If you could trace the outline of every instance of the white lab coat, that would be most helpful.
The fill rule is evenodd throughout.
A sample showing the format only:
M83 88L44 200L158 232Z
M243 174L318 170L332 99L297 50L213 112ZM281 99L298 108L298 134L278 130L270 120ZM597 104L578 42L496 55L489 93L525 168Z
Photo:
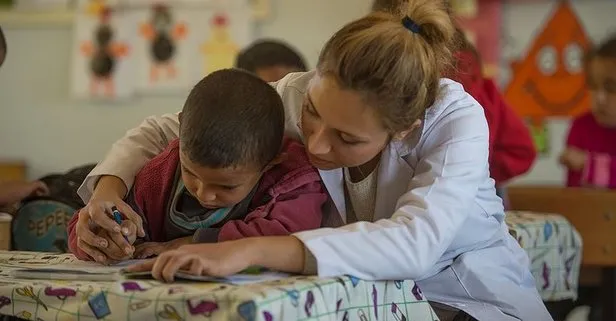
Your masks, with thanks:
M505 223L502 201L496 195L493 180L489 177L488 160L488 128L483 109L458 83L443 78L441 97L426 113L422 129L404 141L393 141L382 153L379 169L374 222L360 222L337 228L325 228L295 234L316 257L319 276L326 277L346 274L369 280L388 280L411 279L416 281L427 298L465 311L480 321L545 321L552 320L538 294L526 254L509 234ZM177 136L177 123L170 123L168 118L150 119L116 143L106 158L89 176L80 189L80 195L88 199L97 176L107 174L119 176L130 186L134 175L151 153L159 152L165 142ZM287 134L301 139L298 124L303 99L313 73L298 73L289 75L274 85L285 104ZM344 221L346 215L342 169L319 171L333 202L327 215L340 215Z

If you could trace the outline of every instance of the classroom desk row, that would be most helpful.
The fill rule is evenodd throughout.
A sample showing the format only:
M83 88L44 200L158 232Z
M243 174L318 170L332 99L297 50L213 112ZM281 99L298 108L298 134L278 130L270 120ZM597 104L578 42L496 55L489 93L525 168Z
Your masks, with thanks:
M76 259L71 255L28 252L0 252L0 314L16 316L23 319L39 321L61 320L247 320L275 321L280 320L356 320L360 321L377 320L439 320L414 281L396 281L368 282L349 277L323 279L315 277L292 277L281 280L240 286L212 283L184 283L165 284L150 280L128 280L120 282L86 282L14 279L8 276L9 270L23 266L49 266L69 263ZM528 253L540 293L546 301L576 299L581 256L581 239L573 227L563 217L520 212L510 212L507 220L511 233Z

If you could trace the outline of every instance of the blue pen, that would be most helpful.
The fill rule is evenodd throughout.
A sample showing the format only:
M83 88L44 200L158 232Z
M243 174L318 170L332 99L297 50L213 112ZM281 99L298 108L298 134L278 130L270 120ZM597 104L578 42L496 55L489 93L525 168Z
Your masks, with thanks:
M121 226L122 222L122 216L120 212L117 208L117 207L114 206L110 209L112 210L113 218L116 223ZM124 235L125 240L128 242L128 239L126 235Z

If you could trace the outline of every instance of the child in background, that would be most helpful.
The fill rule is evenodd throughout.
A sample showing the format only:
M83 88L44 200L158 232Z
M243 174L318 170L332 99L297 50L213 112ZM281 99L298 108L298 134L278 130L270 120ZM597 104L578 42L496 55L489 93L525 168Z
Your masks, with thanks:
M528 171L531 167L536 157L536 150L527 127L505 101L494 81L483 76L481 58L475 47L466 38L463 32L458 28L456 34L456 41L459 47L454 56L455 64L453 72L445 76L462 84L467 92L473 96L482 106L488 123L490 132L489 145L489 164L491 176L495 181L499 196L504 197L501 188L507 181ZM372 11L397 11L404 0L374 0Z
M136 226L124 226L130 229L128 241L121 237L113 237L103 232L98 235L106 238L111 246L106 249L105 259L85 244L77 242L80 231L76 226L80 215L75 215L69 225L69 248L79 258L85 260L94 259L98 261L127 259L131 257L144 258L190 243L203 243L233 240L251 236L284 235L321 227L321 207L328 198L317 170L310 165L303 146L296 141L283 137L285 117L281 99L273 88L250 73L238 70L223 70L212 73L197 84L191 92L180 115L180 138L172 142L163 152L146 164L137 176L135 183L129 194L127 202L142 217L146 236L133 252L131 244L135 239Z
M236 59L235 67L246 70L255 74L266 82L275 82L281 79L289 73L296 72L304 72L308 70L302 56L285 43L275 40L265 39L255 42L240 52Z
M560 157L560 163L567 168L567 186L572 187L586 186L612 189L616 188L616 38L616 34L589 53L586 60L587 80L588 86L591 92L592 100L591 110L573 120L566 143L566 148Z

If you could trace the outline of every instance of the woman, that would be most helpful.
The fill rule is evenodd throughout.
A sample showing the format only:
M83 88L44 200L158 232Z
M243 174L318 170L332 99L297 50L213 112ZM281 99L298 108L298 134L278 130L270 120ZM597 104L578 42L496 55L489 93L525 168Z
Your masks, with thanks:
M455 28L441 1L411 0L401 17L385 13L375 13L346 25L330 39L322 51L316 72L289 75L274 85L283 99L287 115L287 133L304 140L311 162L318 168L332 200L324 215L330 215L329 227L336 218L348 224L338 228L323 228L286 237L255 238L214 244L194 244L166 253L136 269L152 269L155 276L168 281L179 268L195 273L222 275L235 273L250 265L259 265L283 271L316 274L323 277L346 274L369 280L415 279L435 308L441 320L551 320L536 290L526 254L508 233L501 200L495 195L494 182L488 175L488 128L482 108L457 83L439 77L449 65ZM105 210L111 204L118 206L130 220L141 226L139 219L122 200L135 175L144 163L163 149L169 140L177 137L178 126L176 114L150 118L115 144L105 160L92 172L82 187L81 196L90 201L77 229L85 249L93 256L103 255L96 249L107 245L106 240L96 237L90 230L94 223L110 231L120 232L120 227L107 217Z

